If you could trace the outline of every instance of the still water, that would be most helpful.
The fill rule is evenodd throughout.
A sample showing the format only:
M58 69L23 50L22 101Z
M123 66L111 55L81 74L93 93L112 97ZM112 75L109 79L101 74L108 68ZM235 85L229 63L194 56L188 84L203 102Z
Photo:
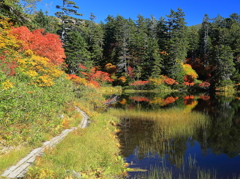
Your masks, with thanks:
M221 95L197 94L193 95L187 94L172 94L164 95L148 93L130 94L122 95L119 101L114 107L120 110L126 110L130 113L137 109L140 114L141 110L145 111L143 117L121 117L121 123L119 126L120 131L118 134L121 146L121 154L129 165L133 170L128 172L128 178L208 178L240 178L240 98L236 96L226 97ZM180 110L179 114L183 112L186 117L186 121L190 114L194 113L187 125L172 135L169 133L164 133L165 128L162 127L167 123L149 119L151 115L161 115L160 109L169 110L170 116L172 115L171 108ZM193 128L192 124L196 114L206 116L207 123L203 125L196 124ZM178 123L170 124L169 130L179 130L176 128L181 128L184 123ZM174 119L179 117L173 115ZM166 118L160 120L170 120Z

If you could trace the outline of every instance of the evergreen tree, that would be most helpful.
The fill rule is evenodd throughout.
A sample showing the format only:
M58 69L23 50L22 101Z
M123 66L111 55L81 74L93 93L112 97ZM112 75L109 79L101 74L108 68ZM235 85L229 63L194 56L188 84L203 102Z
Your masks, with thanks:
M73 74L77 73L79 69L79 65L81 64L88 67L92 66L91 55L91 53L86 49L88 48L84 38L81 36L80 32L75 29L75 30L70 33L69 34L69 39L66 43L65 50L66 57L65 61L68 66L67 67L67 72L71 74Z
M240 27L240 15L238 15L235 13L231 15L230 14L231 20L231 25L229 29L230 36L231 42L230 46L233 52L233 62L234 60L236 70L234 75L233 78L236 84L240 83L240 35L239 31Z
M159 21L158 20L157 29L157 35L158 43L159 47L162 52L165 51L167 51L168 34L168 31L167 22L166 22L164 17L161 17Z
M145 59L147 59L147 55L148 39L149 39L148 36L147 21L143 16L139 15L138 14L138 19L136 20L135 31L131 36L132 36L130 40L130 47L131 63L135 72L138 81L143 76L146 71L143 70L144 67L145 69L146 62L145 64Z
M151 76L154 78L158 78L161 73L162 64L162 60L159 49L157 36L157 32L158 28L157 27L158 23L156 19L152 16L150 20L149 18L148 29L148 41L147 54L148 58L144 61L147 63L145 68L148 73L146 77L147 78L149 78Z
M97 24L95 21L96 17L95 15L91 13L90 17L90 21L86 21L86 26L84 27L87 41L88 45L88 49L91 54L91 58L93 62L97 65L101 65L98 63L100 63L103 56L103 46L104 34L103 27L101 24Z
M11 22L12 20L15 24L29 26L27 27L31 27L31 20L25 13L24 15L23 9L19 1L20 0L1 0L0 3L0 16L11 18Z
M79 7L75 5L77 4L75 2L68 0L62 0L62 6L58 5L57 4L56 8L62 10L60 11L55 13L56 17L60 18L62 23L61 26L61 30L59 31L60 37L64 45L67 39L67 34L73 29L75 20L74 20L69 16L72 15L82 16L82 14L80 14L76 11L80 8Z
M108 16L107 20L107 24L105 26L105 34L106 34L105 38L105 42L104 51L106 55L107 61L108 62L112 63L117 65L118 71L119 72L123 72L128 73L127 70L127 62L129 39L129 34L128 21L121 16L119 15L115 18L111 16Z
M232 85L232 81L231 78L234 73L235 70L233 60L233 53L230 47L228 46L223 45L219 45L215 47L216 49L216 68L217 66L215 80L217 81L216 86L221 86L223 87L227 85Z
M36 12L36 6L37 2L41 2L43 0L22 0L22 4L24 12L28 14L35 14Z
M191 62L195 62L196 56L197 58L197 54L199 47L199 34L197 29L195 28L197 27L190 27L188 30L188 41L189 45L188 50L188 58L191 58Z
M211 25L209 16L206 14L205 14L203 19L202 26L199 32L200 38L200 42L199 47L200 45L199 54L200 58L204 59L203 60L203 63L206 68L210 62L209 63L210 51L212 45L211 42L211 36L210 38L211 30Z
M126 74L128 74L127 65L128 65L127 61L128 49L129 36L128 21L121 16L117 16L117 20L118 24L116 31L117 30L116 38L118 43L119 47L120 54L119 59L120 60L117 65L119 71L123 70Z
M116 64L116 62L114 62L115 57L118 56L116 51L117 43L115 36L115 32L116 26L115 18L114 17L109 15L106 19L106 24L104 26L104 45L104 51L103 51L106 63L111 63Z
M187 55L188 46L187 31L186 23L184 17L185 16L183 12L179 7L177 12L171 10L171 14L167 16L168 18L167 26L168 28L168 34L167 51L169 55L168 56L165 60L164 65L164 70L165 74L171 78L175 79L179 84L183 83L184 72L183 69L182 64L185 60Z
M49 18L48 20L46 13L45 16L42 10L43 9L40 9L39 13L38 11L34 18L34 22L36 23L38 27L46 29L44 30L47 31L48 31L49 22Z

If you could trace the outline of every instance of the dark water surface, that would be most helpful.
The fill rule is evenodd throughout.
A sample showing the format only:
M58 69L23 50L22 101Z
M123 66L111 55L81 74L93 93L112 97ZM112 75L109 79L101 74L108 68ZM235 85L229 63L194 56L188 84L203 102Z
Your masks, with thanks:
M140 178L139 174L143 173L147 175L151 173L154 169L161 171L157 168L163 168L172 172L172 178L179 178L179 175L184 176L181 178L204 178L204 176L200 177L196 176L197 171L202 171L209 172L212 178L240 178L240 98L236 96L226 97L219 95L199 94L195 95L185 94L177 94L165 95L142 93L144 94L130 94L121 96L120 100L115 106L116 108L127 109L142 109L152 111L162 108L169 108L176 107L191 111L199 112L209 116L209 125L205 128L200 128L195 131L193 135L187 136L186 135L164 140L159 136L154 128L157 124L153 121L145 119L139 119L123 118L120 127L119 137L121 145L121 154L128 163L130 168L138 168L137 171L129 172L129 178Z

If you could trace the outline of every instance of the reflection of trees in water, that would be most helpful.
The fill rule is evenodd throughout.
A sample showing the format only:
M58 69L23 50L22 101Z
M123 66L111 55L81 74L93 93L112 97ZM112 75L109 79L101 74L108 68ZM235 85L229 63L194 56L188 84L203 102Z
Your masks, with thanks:
M184 161L183 157L185 152L187 148L188 136L183 137L181 136L174 138L170 139L166 137L161 127L155 122L151 120L132 119L130 120L123 119L120 125L121 132L118 133L119 137L122 148L121 153L124 157L128 157L130 155L135 151L136 157L139 159L144 159L148 154L148 157L153 156L157 154L162 157L167 157L166 159L173 165L180 167Z
M211 124L207 129L203 129L199 130L196 136L196 140L198 140L200 144L204 154L206 154L208 148L212 150L210 151L218 155L224 153L230 157L234 157L240 154L240 125L239 121L240 115L239 107L240 105L240 101L236 100L233 100L233 98L221 97L222 98L212 99L209 107L208 103L203 101L199 102L199 106L197 106L195 110L204 109L203 111L208 111L208 113L211 117Z
M120 141L122 145L122 155L127 157L135 151L139 159L143 159L147 154L152 155L158 154L162 157L166 156L170 163L179 166L182 164L184 155L187 148L187 142L194 144L194 141L197 140L201 146L203 153L207 154L207 149L211 149L211 153L215 153L216 155L224 153L231 157L237 156L240 152L240 101L233 98L219 97L211 96L211 98L198 99L198 103L194 110L205 114L211 116L209 127L197 127L193 135L184 136L176 136L169 140L165 135L161 127L155 122L150 120L130 119L125 119L125 128L120 128L126 132L120 132ZM145 108L146 103L133 103L140 109L150 109L149 105ZM174 103L180 106L184 106L184 101L180 98ZM152 107L158 109L157 106L150 106Z
M153 133L153 130L150 129L153 128L154 122L155 121L145 120L133 119L129 120L125 118L123 118L122 122L121 122L119 127L121 131L118 134L122 148L124 150L121 151L123 156L127 157L128 156L133 152L136 147L140 145L141 141L151 141ZM139 150L139 157L144 158L145 153L149 151L145 151Z

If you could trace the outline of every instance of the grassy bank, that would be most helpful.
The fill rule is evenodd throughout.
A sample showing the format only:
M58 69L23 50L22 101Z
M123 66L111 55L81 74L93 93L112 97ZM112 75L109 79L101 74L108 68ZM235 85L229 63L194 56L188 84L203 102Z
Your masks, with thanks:
M89 127L85 129L79 129L67 136L65 140L58 145L55 149L48 151L42 158L38 159L36 163L30 170L27 175L28 178L47 178L50 176L53 178L74 178L75 172L81 174L82 178L121 178L123 174L124 170L123 166L124 162L121 156L118 155L119 149L119 145L118 141L115 137L116 128L112 124L118 122L118 119L109 115L105 114L94 113L91 117L91 123Z
M28 178L51 178L51 176L58 178L67 178L73 174L65 171L76 171L81 173L84 178L103 177L122 175L124 162L120 156L118 156L119 148L118 142L115 138L115 129L114 125L118 119L106 114L100 114L105 111L103 94L107 94L114 91L115 92L121 93L121 89L106 87L101 90L84 86L78 87L72 85L65 80L64 83L59 83L50 88L41 88L23 85L22 88L14 89L16 96L21 94L28 98L28 101L17 101L11 110L9 108L9 116L12 116L13 123L4 125L2 120L1 135L1 144L3 141L5 145L1 145L0 168L1 173L10 166L14 165L18 161L29 153L33 149L39 146L44 142L59 134L62 130L74 126L78 126L82 118L80 114L75 110L75 106L79 107L89 115L91 119L91 125L86 129L80 129L71 134L55 149L50 151L42 158L37 160L36 165L28 172ZM19 109L21 115L16 117L15 110ZM9 133L16 135L7 138ZM5 95L6 103L10 102ZM21 120L28 119L31 114L31 120ZM32 93L26 93L29 91L35 91ZM35 88L33 89L24 89L26 88ZM20 126L15 129L14 126Z
M73 125L80 122L80 118L75 121L71 120L75 112L70 110L74 104L71 102L74 98L73 92L72 94L73 86L70 81L63 77L57 80L59 81L54 86L46 88L42 88L35 86L28 85L18 78L12 78L11 81L15 86L6 90L1 90L0 115L0 172L3 172L7 167L12 165L15 163L25 155L32 149L39 147L43 142L48 140L59 133L69 125Z
M52 150L47 151L43 157L38 159L34 166L29 171L26 178L76 178L76 173L81 175L84 178L123 178L124 169L124 161L120 155L119 157L119 145L118 141L115 137L116 129L115 124L119 122L119 119L104 112L106 107L103 104L104 99L101 91L93 89L81 89L81 95L84 95L75 101L75 105L87 112L91 120L90 126L84 129L79 129L68 135L57 147ZM111 91L115 89L108 89Z

